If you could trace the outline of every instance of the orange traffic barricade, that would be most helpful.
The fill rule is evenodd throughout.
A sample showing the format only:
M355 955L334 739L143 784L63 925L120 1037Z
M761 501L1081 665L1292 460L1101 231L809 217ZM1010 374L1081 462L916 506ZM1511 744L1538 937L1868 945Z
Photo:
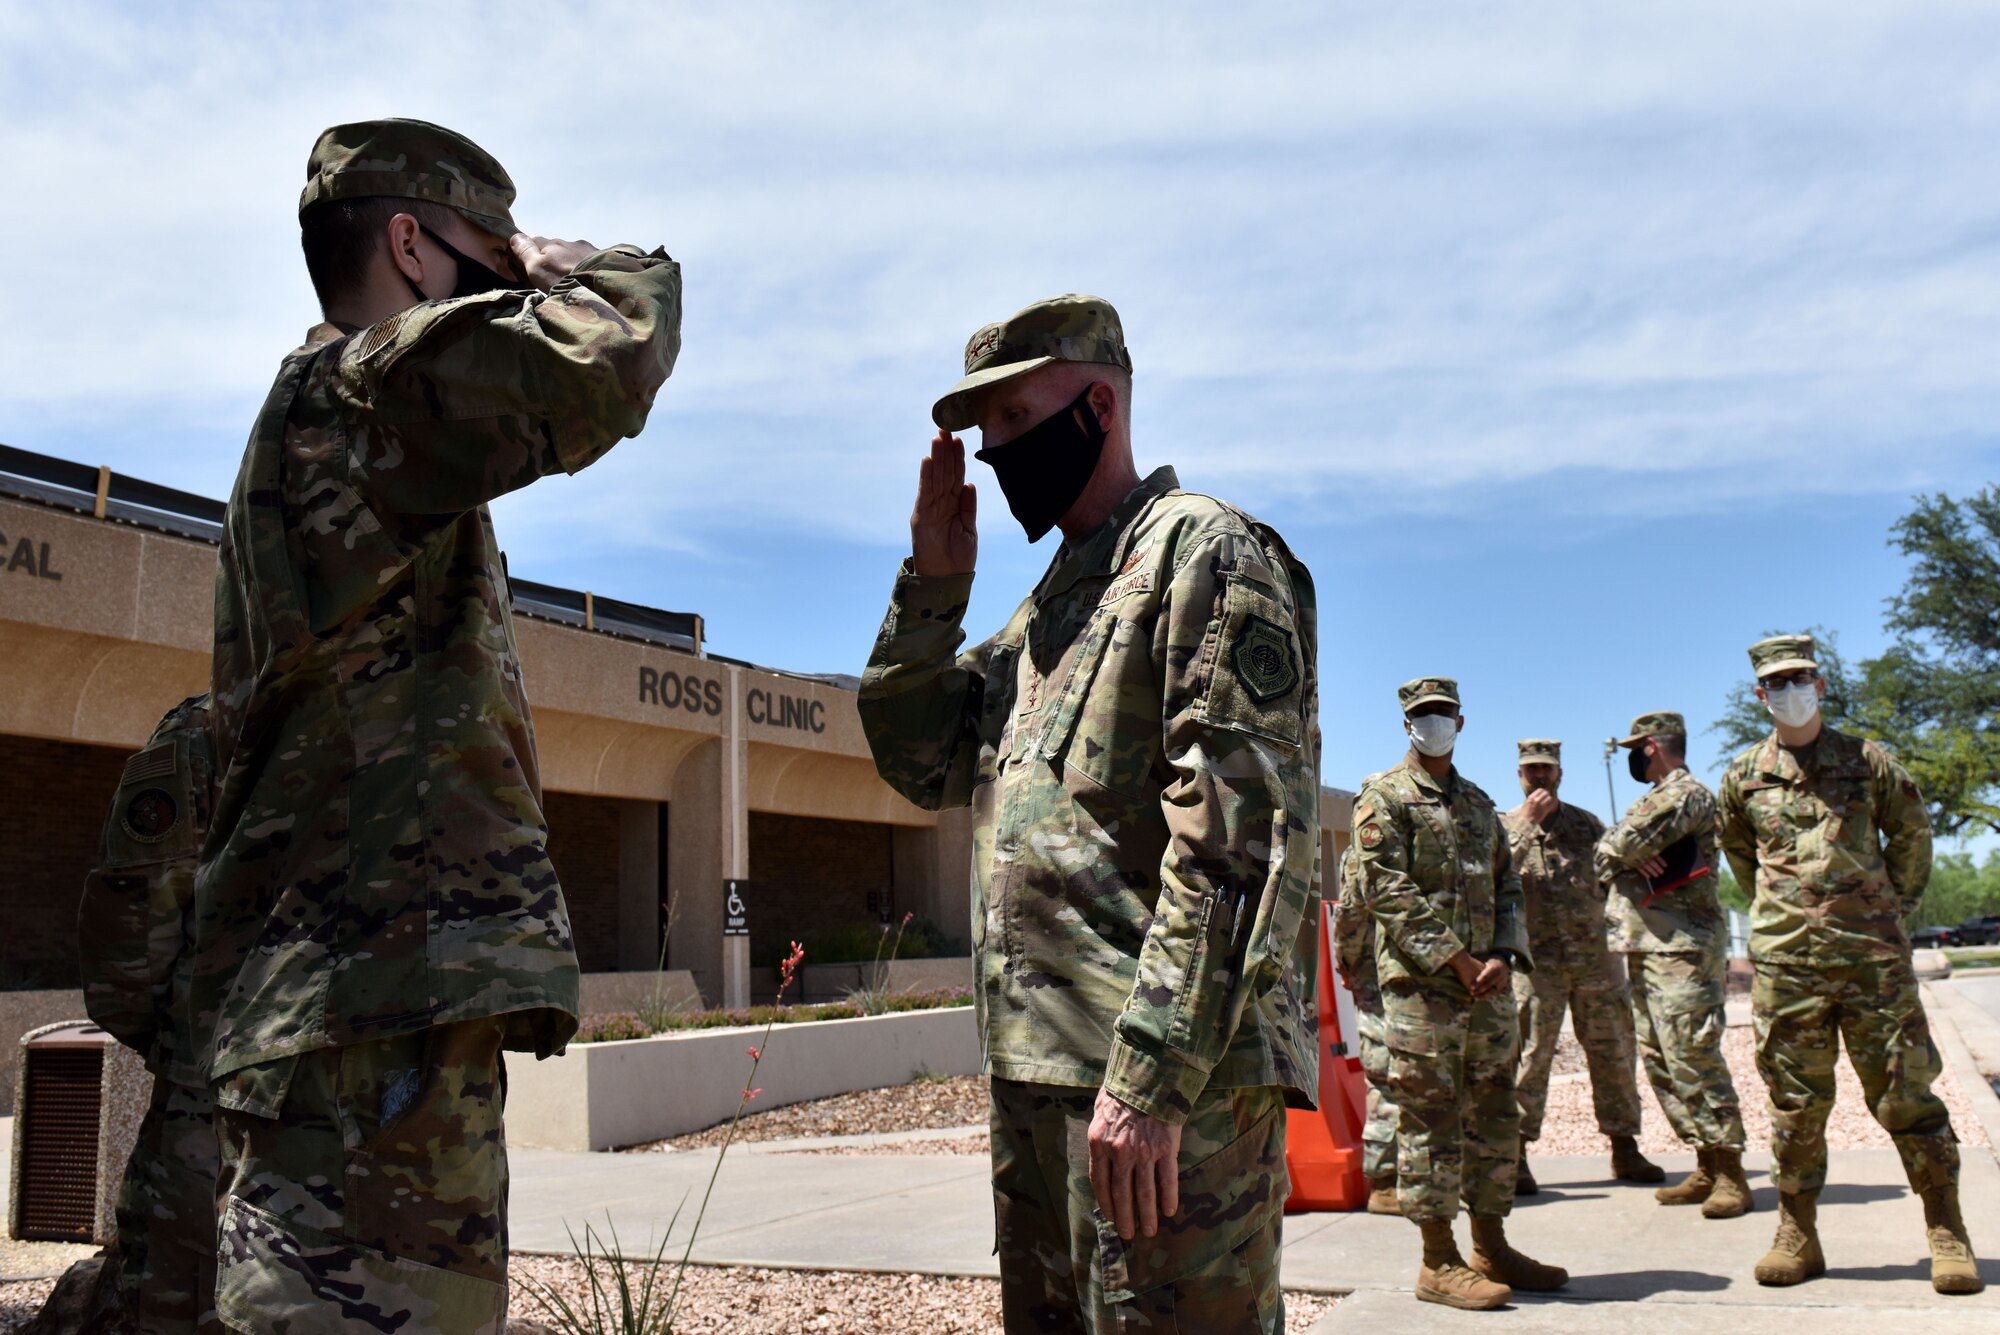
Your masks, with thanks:
M1363 1208L1370 1190L1363 1171L1362 1131L1366 1121L1366 1087L1360 1064L1353 998L1332 969L1334 904L1322 904L1318 958L1317 1017L1321 1045L1317 1110L1293 1110L1288 1113L1286 1162L1292 1190L1284 1208L1289 1213Z

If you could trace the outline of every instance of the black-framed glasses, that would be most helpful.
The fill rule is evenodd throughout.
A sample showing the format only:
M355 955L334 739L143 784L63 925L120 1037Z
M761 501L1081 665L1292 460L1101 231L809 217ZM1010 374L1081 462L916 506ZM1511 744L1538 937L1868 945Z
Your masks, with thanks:
M1759 679L1759 685L1768 690L1808 686L1819 678L1817 672L1810 669L1801 669L1793 672L1775 674Z

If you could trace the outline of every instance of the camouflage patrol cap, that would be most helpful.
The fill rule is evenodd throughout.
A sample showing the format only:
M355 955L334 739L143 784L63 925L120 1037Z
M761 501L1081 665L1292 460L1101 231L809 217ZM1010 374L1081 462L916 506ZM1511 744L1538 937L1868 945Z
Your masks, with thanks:
M372 197L417 199L452 208L476 226L504 239L519 231L509 211L517 193L510 177L497 161L469 139L449 129L423 121L391 118L337 125L322 132L308 160L308 181L299 201L300 214L315 203Z
M982 327L970 338L964 353L964 375L933 407L933 422L947 431L964 431L977 423L972 403L979 391L1057 361L1111 365L1130 372L1132 365L1116 310L1100 297L1067 293L1032 304L1005 320Z
M1559 740L1549 739L1522 739L1517 744L1519 765L1541 764L1561 765L1560 751L1561 745Z
M1460 704L1458 685L1455 679L1443 677L1424 677L1407 682L1398 688L1399 703L1405 714L1419 705L1434 701L1443 701L1456 706Z
M1807 669L1817 672L1818 666L1814 658L1815 642L1813 636L1800 634L1776 636L1762 640L1749 647L1748 652L1755 676L1760 679L1770 675Z
M1633 719L1630 726L1630 735L1617 741L1617 745L1624 747L1635 746L1654 736L1687 736L1686 721L1681 713L1670 711L1655 711L1642 714Z

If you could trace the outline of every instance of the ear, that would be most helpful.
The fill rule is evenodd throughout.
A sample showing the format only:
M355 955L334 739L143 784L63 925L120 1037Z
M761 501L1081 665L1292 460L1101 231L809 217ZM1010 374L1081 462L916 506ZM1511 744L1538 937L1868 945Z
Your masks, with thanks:
M1463 714L1456 715L1456 731L1462 731L1465 724L1465 720Z
M402 275L421 287L425 273L424 260L415 243L422 230L416 219L408 213L398 213L391 218L384 229L390 261Z
M1824 675L1815 676L1815 684L1817 697L1823 699L1827 692L1827 684Z
M1095 381L1088 389L1088 404L1098 423L1100 429L1108 434L1116 424L1118 412L1117 394L1107 382Z
M1768 703L1768 690L1761 683L1754 686L1754 693L1759 702Z

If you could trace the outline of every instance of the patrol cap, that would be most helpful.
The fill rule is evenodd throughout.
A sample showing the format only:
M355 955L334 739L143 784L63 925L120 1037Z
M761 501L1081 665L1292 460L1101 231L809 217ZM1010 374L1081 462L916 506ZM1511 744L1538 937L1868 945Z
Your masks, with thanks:
M1130 373L1132 365L1117 311L1103 298L1079 294L1065 294L1034 303L1005 320L983 326L971 338L965 348L963 377L933 405L933 422L947 431L963 431L977 424L972 402L977 393L995 384L1025 374L1056 361L1113 365Z
M1519 765L1540 764L1550 764L1561 766L1560 741L1552 739L1522 739L1517 744Z
M1760 679L1770 675L1808 669L1817 672L1818 666L1814 658L1815 640L1810 634L1772 636L1750 646L1748 652L1755 676Z
M1681 713L1670 711L1655 711L1642 714L1634 718L1630 725L1630 735L1617 741L1617 745L1623 747L1635 746L1654 736L1687 736L1687 727L1684 717Z
M1407 682L1398 688L1398 700L1405 715L1417 706L1434 701L1443 701L1458 707L1460 701L1456 679L1444 677L1424 677Z
M315 203L373 197L419 199L452 208L481 229L505 239L519 231L509 211L517 193L510 177L494 158L461 134L426 121L392 118L337 125L322 132L308 160L308 180L300 199L300 213Z

